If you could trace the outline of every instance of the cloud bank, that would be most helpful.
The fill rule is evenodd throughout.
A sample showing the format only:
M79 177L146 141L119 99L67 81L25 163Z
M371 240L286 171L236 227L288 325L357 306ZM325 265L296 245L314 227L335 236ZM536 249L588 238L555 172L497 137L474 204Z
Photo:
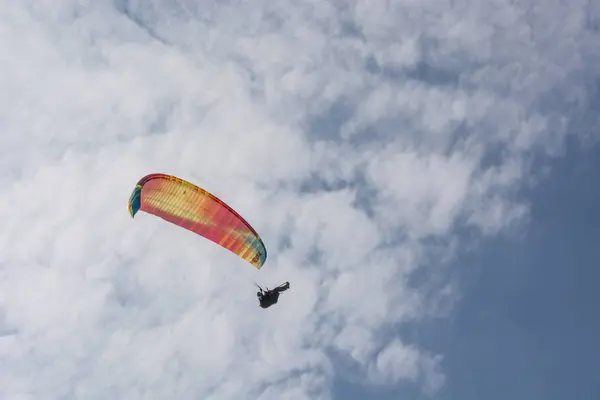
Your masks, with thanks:
M442 271L460 267L452 263L457 246L469 244L465 231L481 236L509 232L527 221L528 205L518 190L537 176L537 160L560 154L567 136L589 137L590 104L597 99L600 58L600 6L588 1L390 1L284 1L222 2L181 0L0 1L0 23L0 222L0 397L15 399L82 398L335 399L335 383L339 379L371 387L411 384L432 397L444 386L443 356L404 339L397 328L448 313L458 293ZM219 247L147 214L130 219L125 204L137 179L150 172L172 173L210 190L245 216L264 238L270 255L262 271L256 271ZM265 312L256 306L253 281L272 286L287 280L292 284L278 305Z

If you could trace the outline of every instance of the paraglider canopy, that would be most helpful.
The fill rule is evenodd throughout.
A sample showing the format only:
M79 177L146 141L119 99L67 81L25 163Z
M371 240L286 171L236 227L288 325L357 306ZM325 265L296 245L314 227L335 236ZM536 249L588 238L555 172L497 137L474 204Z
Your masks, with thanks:
M216 243L234 253L259 269L264 265L267 255L266 248L261 238L251 226L234 210L215 196L205 190L182 179L167 174L150 174L139 180L130 197L128 206L131 217L135 217L136 213L140 210L159 217L167 221L193 232Z

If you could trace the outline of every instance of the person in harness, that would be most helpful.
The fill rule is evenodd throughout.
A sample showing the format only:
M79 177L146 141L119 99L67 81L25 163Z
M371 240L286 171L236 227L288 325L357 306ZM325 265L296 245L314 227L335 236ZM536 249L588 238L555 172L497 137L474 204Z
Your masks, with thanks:
M284 292L290 288L289 282L285 282L285 283L271 290L267 289L265 292L261 287L257 285L260 290L257 294L259 301L259 306L264 309L265 309L277 303L280 293Z

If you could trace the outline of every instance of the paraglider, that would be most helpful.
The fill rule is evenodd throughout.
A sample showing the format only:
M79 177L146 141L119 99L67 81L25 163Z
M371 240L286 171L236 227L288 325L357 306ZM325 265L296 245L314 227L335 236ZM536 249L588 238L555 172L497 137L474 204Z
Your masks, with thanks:
M138 181L130 196L128 206L129 212L132 218L141 210L195 233L213 242L230 251L260 270L266 261L267 255L266 248L261 238L251 225L234 210L216 196L197 186L180 178L171 175L156 173L145 176ZM265 294L261 302L269 307L277 302L280 293L290 288L287 281L286 284L267 292L260 291Z
M273 289L264 291L261 287L257 285L260 291L256 293L259 300L259 306L264 309L265 309L277 303L279 298L280 293L282 293L290 288L289 282L285 282L285 283Z
M261 238L251 226L236 212L222 201L210 193L182 179L167 174L150 174L140 179L136 185L129 199L129 213L133 219L139 210L149 213L197 234L227 249L253 265L258 269L262 267L266 260L267 255L266 248Z

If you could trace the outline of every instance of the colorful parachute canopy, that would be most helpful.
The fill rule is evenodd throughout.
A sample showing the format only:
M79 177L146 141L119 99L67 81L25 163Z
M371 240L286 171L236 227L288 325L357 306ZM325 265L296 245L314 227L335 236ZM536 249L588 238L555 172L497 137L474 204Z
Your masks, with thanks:
M150 174L139 180L129 199L129 211L132 218L140 210L147 212L198 234L218 244L236 254L256 267L260 269L266 261L267 253L264 243L254 229L238 214L221 200L208 192L192 184L174 176L162 174Z

